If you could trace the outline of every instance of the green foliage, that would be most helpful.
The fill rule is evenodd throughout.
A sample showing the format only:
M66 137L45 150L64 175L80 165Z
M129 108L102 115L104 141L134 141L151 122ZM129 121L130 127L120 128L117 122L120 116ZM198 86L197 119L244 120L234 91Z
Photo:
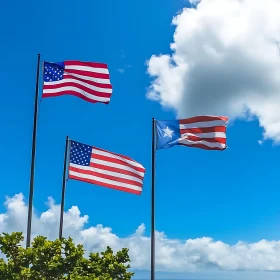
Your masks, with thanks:
M0 279L11 280L26 280L30 279L35 280L56 280L60 279L75 280L130 280L134 273L128 272L130 260L128 254L128 249L123 249L115 254L109 246L106 251L101 253L90 253L88 259L84 255L84 249L82 245L75 245L71 238L59 240L50 241L45 237L39 236L34 239L30 248L24 248L20 245L24 238L22 233L15 232L11 234L3 233L0 237L0 250L5 255L5 259L0 258Z

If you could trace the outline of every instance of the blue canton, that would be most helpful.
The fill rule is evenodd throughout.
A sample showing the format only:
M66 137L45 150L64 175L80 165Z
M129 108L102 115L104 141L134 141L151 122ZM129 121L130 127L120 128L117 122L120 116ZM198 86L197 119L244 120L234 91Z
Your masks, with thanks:
M92 152L92 147L78 142L73 141L69 141L71 142L70 159L70 163L71 163L84 166L89 166Z
M63 79L64 71L64 64L63 62L53 63L48 62L44 62L44 80L45 82L49 82L58 81Z
M157 137L157 142L156 149L162 149L169 148L175 145L178 145L178 141L181 137L180 133L179 120L159 121L157 119L156 123Z

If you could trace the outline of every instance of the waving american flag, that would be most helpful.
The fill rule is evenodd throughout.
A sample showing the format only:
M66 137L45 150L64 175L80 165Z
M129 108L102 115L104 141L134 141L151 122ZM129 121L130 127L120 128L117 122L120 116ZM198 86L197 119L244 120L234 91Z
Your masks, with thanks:
M107 65L102 63L75 61L66 61L62 62L44 62L44 73L43 98L50 97L54 97L64 95L73 95L83 99L89 102L95 103L97 102L109 104L112 93L112 86L110 82L109 71Z
M127 156L122 155L103 150L98 148L74 141L71 141L69 172L69 178L93 184L118 190L135 194L141 195L144 176L145 172L145 168L139 163Z

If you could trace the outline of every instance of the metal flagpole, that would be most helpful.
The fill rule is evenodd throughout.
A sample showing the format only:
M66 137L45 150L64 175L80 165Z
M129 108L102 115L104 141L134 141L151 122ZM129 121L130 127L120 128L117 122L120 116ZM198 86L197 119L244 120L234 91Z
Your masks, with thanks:
M32 213L33 200L34 188L34 177L35 165L36 145L37 125L38 102L39 86L39 79L40 69L39 71L40 63L40 54L38 54L37 67L36 86L35 99L34 110L33 131L32 155L31 161L30 180L29 201L28 211L27 232L26 247L30 247L31 237L31 233Z
M155 160L156 156L155 143L155 120L153 117L152 122L152 172L151 201L151 280L155 280Z
M64 210L65 198L66 181L67 173L66 175L67 171L68 159L67 161L68 156L69 142L69 138L67 135L66 140L65 150L64 163L64 167L62 185L61 203L60 224L59 231L59 237L60 241L62 239L63 225Z

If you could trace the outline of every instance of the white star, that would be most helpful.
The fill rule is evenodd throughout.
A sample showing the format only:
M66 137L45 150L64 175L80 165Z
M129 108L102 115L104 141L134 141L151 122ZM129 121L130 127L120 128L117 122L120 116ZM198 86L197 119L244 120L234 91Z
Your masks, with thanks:
M172 135L174 131L172 130L167 126L165 129L162 129L164 133L164 137L168 137L172 138Z

